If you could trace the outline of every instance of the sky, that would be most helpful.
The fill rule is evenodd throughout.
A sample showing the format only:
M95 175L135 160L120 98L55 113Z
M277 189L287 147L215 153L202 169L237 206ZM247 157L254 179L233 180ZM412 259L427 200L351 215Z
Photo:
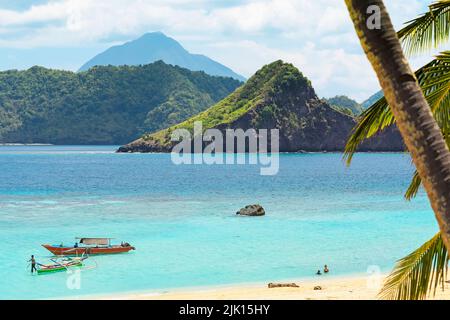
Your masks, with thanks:
M362 50L345 7L344 0L138 0L0 0L0 70L15 69L25 69L35 65L75 71L89 59L113 45L117 45L136 38L147 32L160 31L180 42L189 52L204 54L248 78L263 65L279 59L292 63L311 80L319 97L330 97L336 95L347 95L361 102L380 89L378 81ZM384 0L396 28L426 11L427 0ZM412 67L417 68L432 58L432 53L412 59Z

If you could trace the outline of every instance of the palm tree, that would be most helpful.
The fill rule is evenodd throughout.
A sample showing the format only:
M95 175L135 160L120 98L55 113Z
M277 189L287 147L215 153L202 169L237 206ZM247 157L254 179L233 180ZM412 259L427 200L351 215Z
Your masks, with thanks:
M429 8L430 12L412 21L397 36L382 0L346 0L347 6L364 50L376 73L385 94L385 99L377 102L363 114L348 143L346 153L349 162L362 141L396 122L400 132L411 155L417 170L413 183L408 192L408 196L413 196L421 182L427 193L441 232L409 256L399 261L394 271L386 282L380 297L398 299L423 299L434 283L434 288L444 280L450 243L450 154L446 141L449 131L441 131L444 123L450 122L448 107L441 107L448 102L446 91L450 90L450 72L445 73L449 65L445 60L445 53L440 57L414 74L408 64L401 47L399 36L410 53L415 53L431 45L436 46L448 38L447 22L449 17L450 0L440 1ZM369 7L379 9L380 21L380 28L371 28L367 21Z

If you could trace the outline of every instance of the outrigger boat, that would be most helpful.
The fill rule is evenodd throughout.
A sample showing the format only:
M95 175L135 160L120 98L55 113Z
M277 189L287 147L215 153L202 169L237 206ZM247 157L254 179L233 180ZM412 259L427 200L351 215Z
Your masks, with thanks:
M48 265L38 264L37 273L39 275L66 271L70 268L75 267L82 267L83 265L83 261L87 259L87 257L82 256L84 257L76 258L66 258L60 261L56 259L52 259L50 260L54 263Z
M57 256L80 256L84 254L91 255L112 254L125 253L135 249L136 248L127 243L123 243L119 245L112 245L111 242L112 238L76 238L77 242L76 242L75 246L69 247L62 245L49 245L45 244L41 245L48 250L53 254Z

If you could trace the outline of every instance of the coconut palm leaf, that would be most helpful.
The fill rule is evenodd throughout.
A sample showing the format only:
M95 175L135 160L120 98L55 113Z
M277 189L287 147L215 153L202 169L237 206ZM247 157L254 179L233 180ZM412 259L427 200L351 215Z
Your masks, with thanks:
M444 51L437 56L433 61L417 71L416 75L423 91L435 115L442 116L436 120L441 120L440 125L445 124L441 121L449 122L449 118L441 117L448 115L450 82L450 51ZM443 107L447 110L439 110L441 112L436 112ZM444 115L439 113L444 111Z
M440 45L448 41L450 34L450 0L438 0L429 6L429 11L425 13L417 18L406 23L406 26L397 33L407 54L412 55L424 52L432 48L436 48Z
M450 51L446 51L437 56L434 60L418 70L417 69L416 76L433 111L437 121L446 137L450 132ZM347 163L350 164L354 154L357 150L360 144L369 138L380 132L387 127L395 123L395 119L385 98L383 97L363 112L347 143L344 154L344 158L347 159Z
M418 193L422 182L420 177L417 171L415 171L412 181L405 194L405 198L408 200L413 200L411 199L415 198Z
M408 256L400 260L386 280L382 289L379 294L379 298L389 300L421 300L426 299L431 292L434 296L439 285L444 287L447 272L448 260L448 255L447 250L442 240L440 233L434 236L434 237Z
M450 147L450 51L444 51L431 62L418 70L416 75L429 104L448 144ZM347 164L350 165L354 155L360 145L367 139L382 131L387 127L395 123L395 119L385 98L382 97L362 114L348 141L345 149L344 156L347 160ZM421 180L416 172L408 189L404 197L409 200L416 196L421 185Z
M395 123L395 119L385 98L382 97L370 107L363 112L360 116L357 124L353 129L351 134L347 142L344 152L344 159L346 159L348 165L350 165L354 155L361 144L367 139L382 131L387 127Z

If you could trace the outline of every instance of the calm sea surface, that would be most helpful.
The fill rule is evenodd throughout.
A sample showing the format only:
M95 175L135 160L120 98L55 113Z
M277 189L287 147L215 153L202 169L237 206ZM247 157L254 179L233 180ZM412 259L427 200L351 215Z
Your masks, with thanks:
M147 290L161 291L172 288L283 280L310 277L326 263L330 266L334 275L365 274L369 266L378 265L384 273L389 271L395 262L435 234L438 228L424 193L410 204L402 198L413 170L409 156L402 154L359 154L350 169L344 165L341 154L300 154L280 156L280 173L275 176L259 176L259 166L250 165L212 166L203 165L177 166L171 163L170 155L154 154L114 154L115 147L83 146L48 147L36 146L2 146L0 154L0 299L27 298L32 299ZM26 263L30 255L35 254L40 262L48 262L49 254L40 244L74 244L74 237L112 237L129 242L138 249L132 253L113 256L91 257L87 268L80 273L80 289L74 289L74 275L63 273L41 276L31 276ZM268 214L260 218L246 218L234 216L237 209L252 203L261 203Z

